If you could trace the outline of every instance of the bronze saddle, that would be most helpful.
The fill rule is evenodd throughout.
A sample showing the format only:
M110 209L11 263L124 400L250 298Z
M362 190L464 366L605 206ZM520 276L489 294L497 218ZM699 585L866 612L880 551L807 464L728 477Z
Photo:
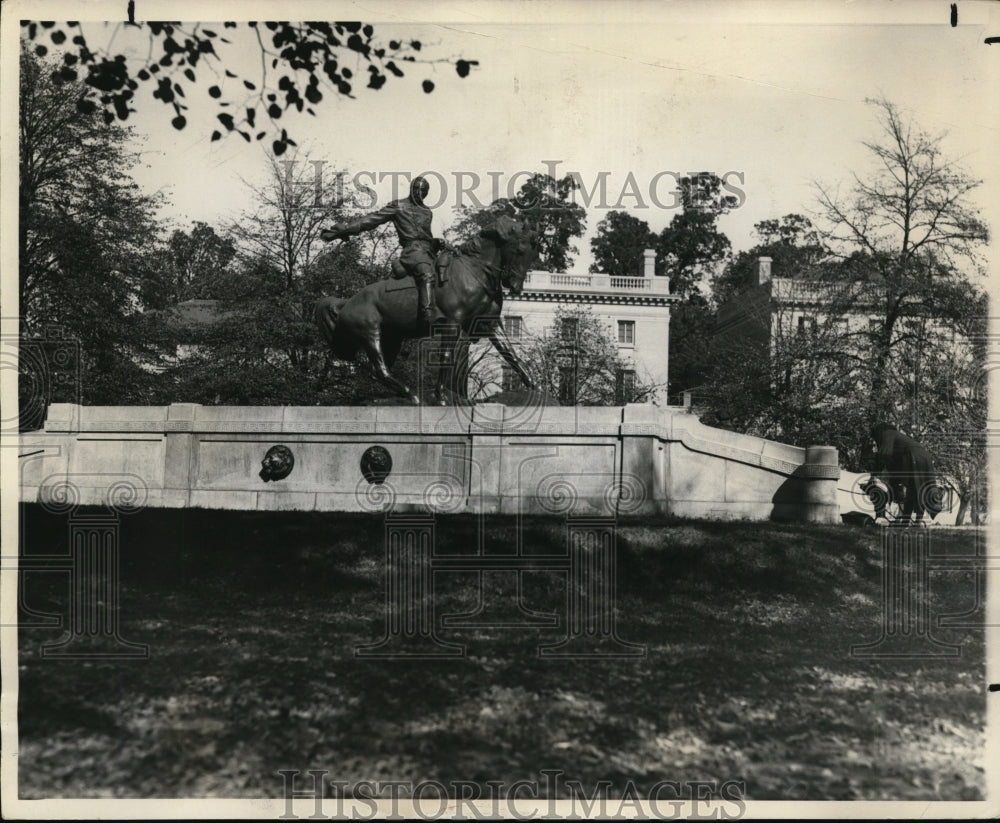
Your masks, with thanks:
M407 271L398 257L394 257L390 263L391 276L392 280L386 287L386 291L395 291L410 288L415 288L415 280ZM435 260L435 269L437 277L437 284L442 285L447 279L446 275L447 269L455 256L453 252L446 248L437 253Z

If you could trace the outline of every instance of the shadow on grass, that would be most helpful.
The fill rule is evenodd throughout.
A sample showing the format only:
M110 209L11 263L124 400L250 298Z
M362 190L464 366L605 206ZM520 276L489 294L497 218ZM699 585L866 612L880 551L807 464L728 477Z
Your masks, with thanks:
M446 661L358 660L353 649L379 640L385 628L385 520L361 514L160 511L121 518L121 618L125 638L150 645L149 661L42 661L37 645L59 639L60 631L21 631L21 785L30 796L280 796L280 768L330 768L343 780L531 779L540 768L558 768L589 785L607 778L619 792L627 779L646 787L661 779L743 779L751 798L965 799L982 793L983 647L981 634L953 637L964 644L960 661L861 661L848 656L849 645L877 637L880 589L879 533L838 527L643 519L618 523L618 627L621 638L647 647L642 659L550 660L538 656L538 645L559 641L566 627L439 629L441 639L466 646L465 657ZM436 548L439 553L511 552L517 544L515 517L437 517ZM437 574L435 617L474 610L480 598L491 598L517 614L517 588L500 576ZM567 587L565 572L525 572L520 605L564 618ZM67 520L26 505L22 525L25 551L36 553L66 551ZM566 524L558 518L524 518L521 544L528 555L566 552ZM41 574L26 576L27 602L65 606L67 581ZM939 586L936 596L955 612L967 607L968 586ZM933 536L942 550L966 550L971 533L951 532Z
M186 581L194 587L221 574L259 590L291 586L313 591L361 588L372 585L371 563L382 563L386 523L378 516L323 513L275 512L227 512L196 510L150 510L121 518L122 566L138 580ZM696 521L638 519L619 522L617 529L618 573L622 589L636 596L654 598L688 585L701 590L725 590L735 585L764 593L822 592L857 578L872 580L878 574L876 533L838 527L808 527ZM437 517L435 551L442 554L469 554L482 539L488 553L514 552L516 518L492 516L482 521L474 516ZM558 517L523 518L521 543L526 554L561 554L566 552L565 525ZM66 519L26 505L22 530L29 544L58 547L66 542Z

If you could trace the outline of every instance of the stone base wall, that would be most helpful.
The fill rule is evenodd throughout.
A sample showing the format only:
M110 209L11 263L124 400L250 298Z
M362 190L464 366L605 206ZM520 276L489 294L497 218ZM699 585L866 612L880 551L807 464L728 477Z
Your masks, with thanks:
M840 522L836 491L839 470L836 450L828 447L802 449L704 426L683 410L641 405L618 407L508 407L488 404L471 407L212 407L178 403L167 407L88 407L58 403L50 407L44 430L20 436L20 499L50 506L91 505L362 512L421 510L460 512L622 516L663 515L732 519ZM264 455L274 446L285 446L295 459L291 472L283 479L265 480L260 475ZM393 465L385 478L365 476L361 461L373 446L386 449Z

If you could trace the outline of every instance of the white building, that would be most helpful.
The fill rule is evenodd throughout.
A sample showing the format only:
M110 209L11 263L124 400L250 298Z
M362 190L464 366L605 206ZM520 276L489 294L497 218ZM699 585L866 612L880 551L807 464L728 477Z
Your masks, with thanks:
M816 404L850 404L870 388L874 354L884 334L886 302L884 291L866 281L838 280L833 276L795 277L772 276L770 257L760 257L754 283L718 307L713 340L714 358L738 363L750 358L772 357L772 384L826 387ZM955 386L948 390L956 392L946 403L942 398L942 372L946 367L953 375L978 373L974 341L964 337L952 322L924 315L918 296L902 299L891 333L892 358L888 374L898 387L894 419L918 437L929 415L946 416L972 400L961 394L972 389ZM922 383L922 373L932 377L936 368L939 374L937 388Z
M630 381L656 385L657 389L652 401L666 406L667 392L670 306L680 298L669 293L668 277L655 276L655 251L645 250L643 271L632 277L614 277L604 274L570 274L533 271L528 274L521 295L505 297L503 315L508 336L514 343L526 335L555 334L556 311L560 307L585 306L599 319L604 320L612 340L617 341L619 353L628 366L619 378L627 394ZM515 390L521 387L519 379L504 366L503 390Z
M807 335L814 340L819 332L853 343L858 350L869 345L870 338L879 333L884 322L885 298L883 292L865 287L862 291L855 282L826 279L791 278L772 275L772 258L759 257L756 279L751 286L718 307L714 339L736 345L743 341L767 343L773 356L781 342ZM938 320L905 313L899 318L893 338L902 337L920 342L933 340L955 350L957 356L963 341L959 340L953 327Z

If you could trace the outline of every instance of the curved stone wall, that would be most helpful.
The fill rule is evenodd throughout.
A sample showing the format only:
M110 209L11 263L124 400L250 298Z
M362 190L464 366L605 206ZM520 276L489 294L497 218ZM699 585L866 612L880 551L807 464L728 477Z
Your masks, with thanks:
M835 489L839 475L836 450L823 445L803 449L705 426L683 410L641 405L618 407L508 407L488 404L471 407L213 407L182 403L164 407L87 407L59 403L50 407L43 431L21 435L21 500L43 503L59 495L71 495L82 505L106 505L111 491L125 484L148 506L275 510L377 511L416 509L458 512L624 516L665 515L727 519L777 519L812 522L840 522ZM269 451L285 458L281 466L261 465ZM377 471L363 465L375 455Z

